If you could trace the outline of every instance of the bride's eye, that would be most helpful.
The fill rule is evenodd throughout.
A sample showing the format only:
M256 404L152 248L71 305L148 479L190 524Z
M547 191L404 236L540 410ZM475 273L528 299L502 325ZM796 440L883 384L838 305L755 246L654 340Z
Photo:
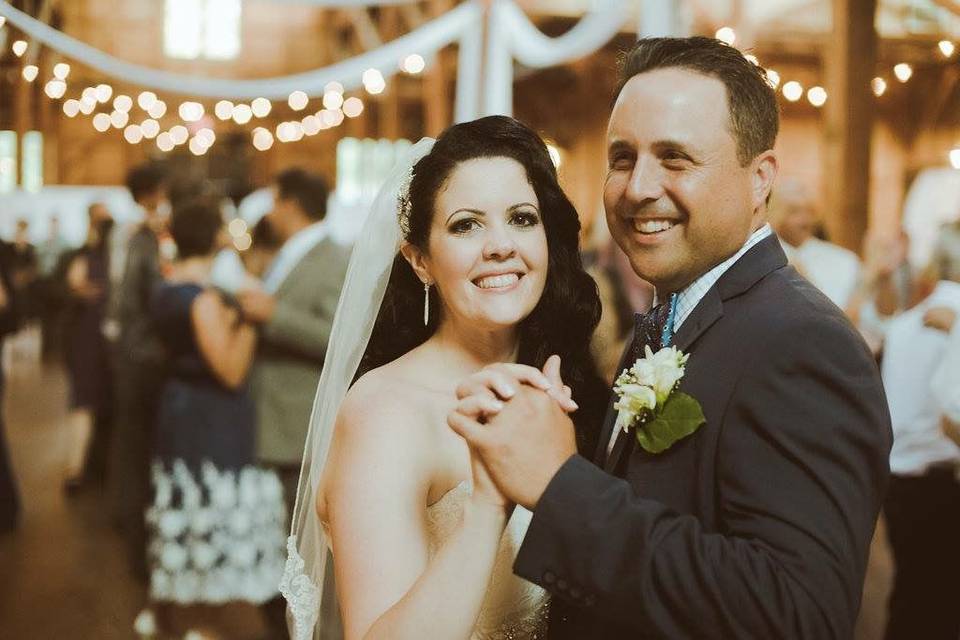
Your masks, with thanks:
M540 217L536 212L530 211L521 211L514 214L511 219L511 223L515 224L522 227L530 227L535 226L540 223Z
M476 229L479 225L478 221L472 218L463 218L452 223L449 227L449 232L456 234L465 234Z

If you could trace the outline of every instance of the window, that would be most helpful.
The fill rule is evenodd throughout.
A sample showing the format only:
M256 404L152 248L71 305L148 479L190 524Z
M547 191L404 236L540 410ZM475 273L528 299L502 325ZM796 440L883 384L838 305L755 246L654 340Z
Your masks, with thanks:
M17 182L17 133L13 131L0 131L0 193L7 193L11 192L16 188Z
M236 57L240 51L241 7L241 0L166 0L164 22L164 52L168 57L184 59L205 58L215 60L228 60Z
M29 131L24 134L22 145L22 167L21 184L23 189L30 192L37 192L43 187L43 134L38 131Z

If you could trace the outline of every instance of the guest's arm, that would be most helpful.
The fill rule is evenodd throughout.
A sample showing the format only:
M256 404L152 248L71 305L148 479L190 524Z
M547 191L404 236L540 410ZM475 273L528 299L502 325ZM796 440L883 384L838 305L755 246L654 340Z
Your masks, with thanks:
M517 573L596 615L658 637L732 638L851 638L857 615L869 546L886 482L891 435L884 397L874 363L847 325L834 321L792 327L776 340L756 344L756 358L746 367L724 416L709 417L722 423L718 446L716 479L719 502L716 530L707 532L703 522L636 493L626 481L609 475L576 455L556 474L536 506L534 517L514 567Z
M238 388L244 381L252 361L256 339L256 333L251 325L239 322L237 311L225 303L217 292L209 290L198 295L191 306L191 317L200 353L218 379L229 388Z

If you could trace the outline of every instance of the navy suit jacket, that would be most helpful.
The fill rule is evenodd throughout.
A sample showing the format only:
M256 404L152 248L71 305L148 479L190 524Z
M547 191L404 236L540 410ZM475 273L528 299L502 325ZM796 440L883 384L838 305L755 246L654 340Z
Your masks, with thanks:
M877 365L858 334L838 308L788 265L777 238L772 235L751 249L721 277L678 330L673 344L690 355L681 389L701 402L707 421L698 431L656 456L637 446L633 437L621 437L609 458L605 455L615 416L609 411L594 461L575 455L555 475L538 504L514 568L516 573L553 593L549 637L558 639L643 638L851 638L858 613L868 552L889 474L888 457L893 435Z

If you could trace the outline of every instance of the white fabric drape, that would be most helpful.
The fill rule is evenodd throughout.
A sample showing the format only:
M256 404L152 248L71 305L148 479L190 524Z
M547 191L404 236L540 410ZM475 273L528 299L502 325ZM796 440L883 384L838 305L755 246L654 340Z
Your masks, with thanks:
M296 89L312 95L322 95L325 84L337 80L348 90L359 88L364 70L378 68L386 78L397 73L399 61L405 56L415 52L426 57L458 39L467 28L482 19L481 8L474 2L465 3L409 33L378 48L329 66L303 73L257 80L234 80L179 74L161 71L123 61L75 39L14 8L6 1L0 0L0 12L9 22L37 40L71 58L114 78L147 88L196 97L248 100L254 98L285 99Z
M625 0L603 0L570 31L556 38L547 37L532 23L515 3L509 0L495 0L491 10L487 47L487 64L484 89L484 115L512 114L513 59L529 67L542 68L558 65L581 58L600 48L615 36L626 21L630 3Z

